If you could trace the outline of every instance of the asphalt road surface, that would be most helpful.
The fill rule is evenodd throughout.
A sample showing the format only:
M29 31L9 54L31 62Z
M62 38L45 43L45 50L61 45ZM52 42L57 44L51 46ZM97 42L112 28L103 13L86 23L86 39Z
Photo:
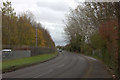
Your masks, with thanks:
M5 73L1 76L4 78L111 78L111 77L110 73L109 73L101 62L93 58L85 56L79 54L75 54L68 52L64 51L64 52L59 53L59 55L55 58L46 62L35 65L28 67L17 70L12 72Z

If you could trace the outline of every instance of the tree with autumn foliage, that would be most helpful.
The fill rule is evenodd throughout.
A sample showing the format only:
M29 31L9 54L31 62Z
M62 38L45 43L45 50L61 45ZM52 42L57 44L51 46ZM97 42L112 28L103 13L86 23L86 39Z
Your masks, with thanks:
M34 17L32 13L31 12L27 12L23 13L18 16L17 16L12 7L11 2L5 1L7 2L3 2L3 7L1 8L2 12L2 34L3 34L2 38L2 42L3 48L13 48L13 49L17 47L35 47L36 45L36 28L37 26L37 30L38 38L37 36L38 47L55 47L54 43L48 31L42 27L41 23L37 23L34 19Z
M101 35L106 42L108 51L110 52L108 53L115 53L113 55L116 60L118 59L118 53L117 55L118 51L118 45L117 41L118 37L118 24L117 20L113 20L109 21L105 23L101 24L100 28L99 26L99 31Z

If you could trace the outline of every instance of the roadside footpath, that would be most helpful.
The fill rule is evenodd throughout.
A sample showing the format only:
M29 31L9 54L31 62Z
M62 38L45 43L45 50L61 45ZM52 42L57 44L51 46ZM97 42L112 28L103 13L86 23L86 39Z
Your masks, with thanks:
M110 78L108 79L113 80L112 75L107 69L104 64L100 61L94 58L86 56L83 57L87 59L89 63L89 67L87 71L84 75L83 78Z

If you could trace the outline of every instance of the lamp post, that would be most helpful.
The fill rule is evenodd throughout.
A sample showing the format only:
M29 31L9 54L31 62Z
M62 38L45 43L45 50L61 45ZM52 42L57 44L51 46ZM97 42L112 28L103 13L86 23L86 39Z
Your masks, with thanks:
M36 25L36 49L37 47L37 23Z

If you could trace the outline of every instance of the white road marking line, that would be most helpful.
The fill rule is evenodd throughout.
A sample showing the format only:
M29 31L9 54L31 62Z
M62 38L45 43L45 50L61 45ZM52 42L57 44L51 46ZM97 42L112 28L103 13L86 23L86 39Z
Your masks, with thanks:
M53 69L50 69L50 70L42 74L40 74L34 77L34 78L38 78L39 77L47 74L53 71Z
M89 59L96 60L95 58L89 57L88 56Z

